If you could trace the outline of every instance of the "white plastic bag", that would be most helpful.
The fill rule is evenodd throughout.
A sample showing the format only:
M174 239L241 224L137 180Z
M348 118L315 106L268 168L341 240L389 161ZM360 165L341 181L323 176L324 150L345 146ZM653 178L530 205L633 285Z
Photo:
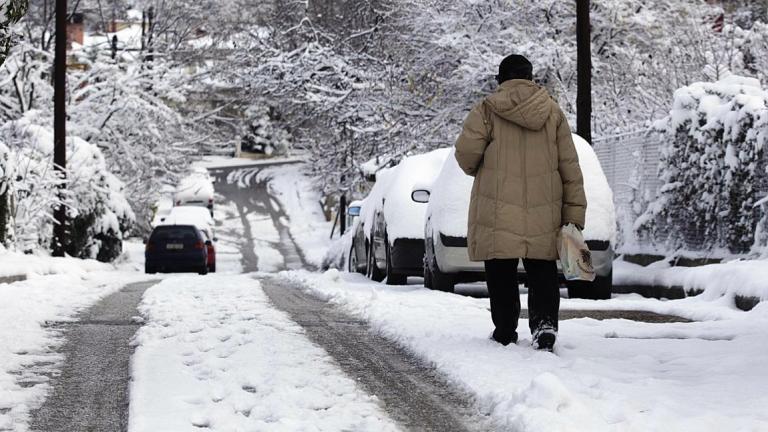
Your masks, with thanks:
M594 281L595 277L595 272L592 264L591 253L586 244L580 230L574 224L570 223L562 227L557 236L557 247L563 273L566 280L573 280Z

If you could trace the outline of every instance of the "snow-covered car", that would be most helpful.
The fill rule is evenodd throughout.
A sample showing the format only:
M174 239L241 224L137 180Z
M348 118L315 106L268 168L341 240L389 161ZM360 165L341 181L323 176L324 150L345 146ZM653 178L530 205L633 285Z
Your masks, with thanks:
M443 165L451 149L440 149L428 153L406 157L395 167L383 169L376 174L376 182L361 206L349 258L350 270L365 273L372 279L378 281L386 280L388 284L395 285L405 284L408 276L419 276L423 275L425 205L411 200L411 192L414 186L431 184Z
M214 198L214 194L213 179L204 168L195 168L191 174L181 180L175 190L173 196L173 200L174 206L197 206L206 208L213 214Z
M167 216L163 217L158 226L177 225L190 225L194 226L204 234L204 242L207 249L208 270L211 272L216 272L216 259L215 242L219 240L216 238L214 228L215 224L210 212L206 208L191 206L177 206L172 208Z
M482 262L473 262L469 260L467 245L468 211L473 179L462 172L452 152L431 188L413 188L412 200L423 203L428 202L425 220L425 245L424 278L427 287L443 291L453 291L456 283L484 280L484 267ZM574 133L573 137L583 174L585 191L588 204L583 235L592 254L592 261L597 274L594 282L565 281L570 297L602 299L610 298L612 286L612 268L614 257L613 246L616 234L616 221L612 192L592 146ZM525 281L525 272L521 262L518 271L521 281Z

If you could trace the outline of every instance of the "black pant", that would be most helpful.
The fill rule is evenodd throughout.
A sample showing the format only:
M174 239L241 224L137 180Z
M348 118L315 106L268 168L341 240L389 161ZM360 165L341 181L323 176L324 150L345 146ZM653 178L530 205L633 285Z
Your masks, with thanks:
M490 299L492 319L496 329L493 337L516 337L516 331L521 308L517 275L518 259L495 259L485 261L486 276ZM560 300L558 274L555 260L551 261L531 259L523 259L523 264L527 275L529 326L532 333L541 326L551 326L557 329L559 305Z

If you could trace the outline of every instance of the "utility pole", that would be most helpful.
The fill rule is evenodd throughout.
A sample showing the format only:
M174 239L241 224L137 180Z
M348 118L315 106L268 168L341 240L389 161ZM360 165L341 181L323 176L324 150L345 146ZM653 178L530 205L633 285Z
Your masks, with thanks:
M591 82L592 74L591 49L590 0L576 0L577 6L577 74L577 134L591 144L592 142L591 135L592 105Z
M67 23L67 0L56 0L55 23L54 90L54 169L62 181L59 186L59 201L54 210L54 222L52 252L54 256L65 256L67 218L64 200L65 196L66 164L66 107L65 103L66 87Z

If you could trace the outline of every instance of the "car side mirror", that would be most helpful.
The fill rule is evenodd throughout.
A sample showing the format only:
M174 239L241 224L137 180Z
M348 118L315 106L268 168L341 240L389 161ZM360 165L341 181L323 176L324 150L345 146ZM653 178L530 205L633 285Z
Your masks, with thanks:
M213 237L213 242L218 242L218 237Z
M205 243L208 246L212 246L212 244L211 240L206 240Z
M361 211L361 207L357 206L352 206L348 208L347 213L350 216L356 217L359 216Z
M412 191L411 197L414 202L421 203L428 203L430 198L430 193L428 190L422 189L419 189Z
M147 238L143 238L143 244L147 245L146 244L148 243L148 239Z

